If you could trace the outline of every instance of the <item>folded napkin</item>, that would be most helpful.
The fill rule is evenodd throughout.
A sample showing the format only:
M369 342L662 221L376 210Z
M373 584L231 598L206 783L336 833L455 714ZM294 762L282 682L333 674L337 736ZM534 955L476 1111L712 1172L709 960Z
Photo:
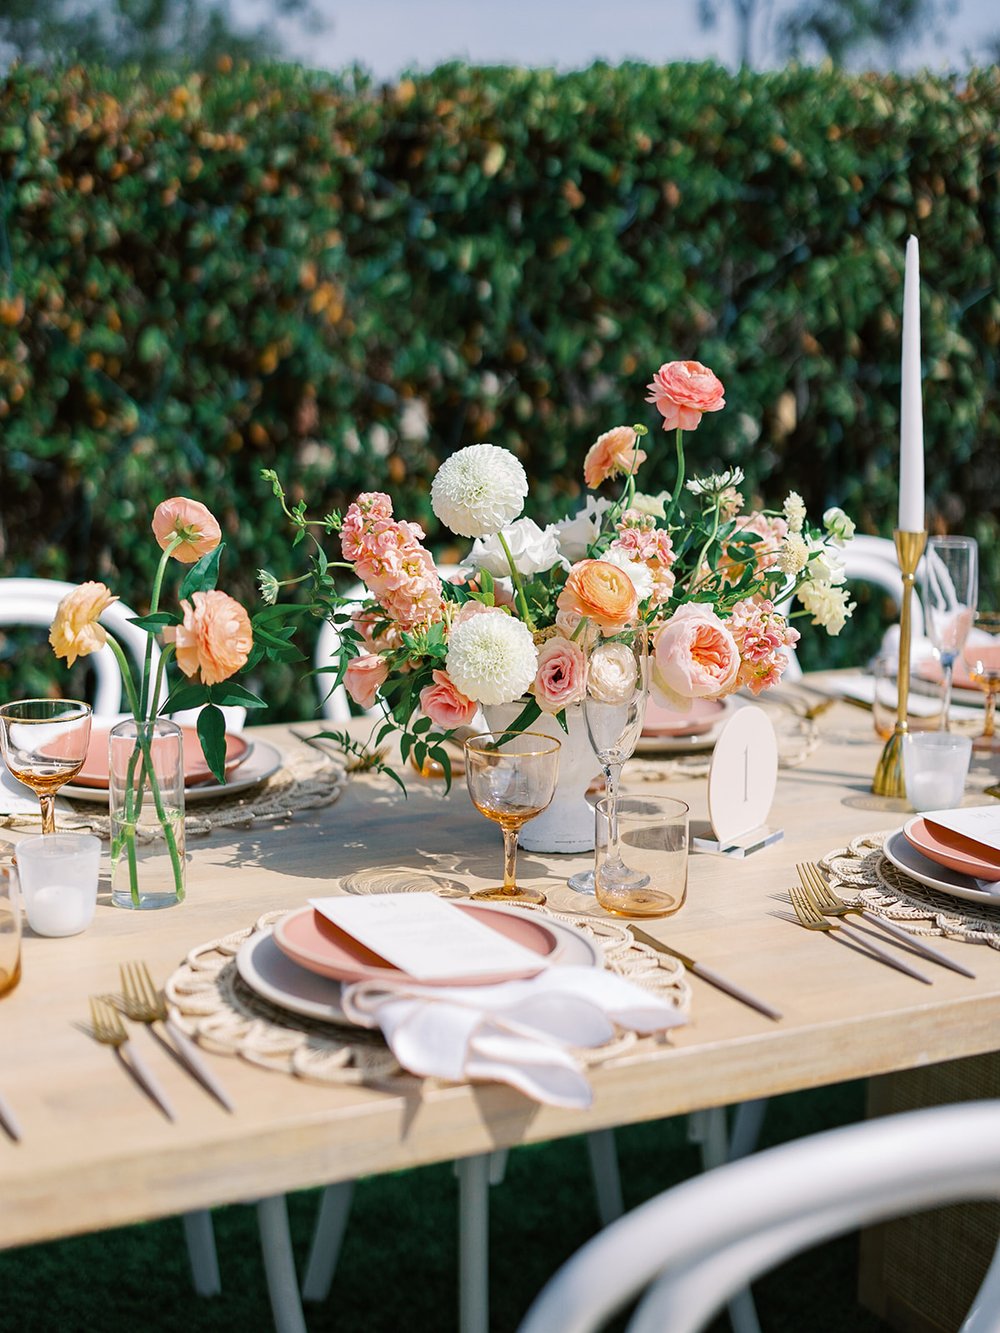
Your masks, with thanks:
M509 1084L535 1100L567 1108L587 1108L592 1102L592 1090L573 1048L596 1048L609 1041L620 1028L645 1034L665 1031L687 1021L670 1003L611 973L591 967L553 967L530 979L476 987L425 987L406 982L365 981L344 987L340 1001L347 1018L363 1027L379 1027L401 1066L413 1073L455 1081L501 1081Z
M40 819L40 807L38 799L31 789L15 779L0 760L0 817L16 815L21 816L36 816ZM55 806L56 813L65 813L73 809L64 801L57 798Z

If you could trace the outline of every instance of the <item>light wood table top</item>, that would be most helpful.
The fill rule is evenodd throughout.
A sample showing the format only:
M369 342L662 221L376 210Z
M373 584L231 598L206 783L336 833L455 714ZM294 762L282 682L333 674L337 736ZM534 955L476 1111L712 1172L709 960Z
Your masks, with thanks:
M819 721L823 742L802 766L781 772L773 821L785 830L784 841L741 862L706 854L691 857L688 900L678 914L646 928L777 1005L785 1019L773 1023L696 980L690 1024L671 1033L669 1045L643 1041L626 1056L591 1070L595 1104L585 1113L538 1106L505 1086L433 1086L409 1077L382 1089L318 1086L221 1056L208 1056L239 1108L231 1117L174 1063L146 1031L134 1036L174 1100L178 1121L168 1124L102 1048L75 1026L86 1019L88 994L117 989L119 961L143 958L162 982L191 947L253 923L260 914L337 890L338 877L367 867L402 866L428 871L476 889L496 879L502 862L499 830L475 812L460 781L449 794L413 776L407 801L384 779L354 778L338 803L278 827L190 839L187 902L164 912L134 913L100 904L92 928L74 939L24 938L22 982L0 1002L0 1088L24 1126L19 1146L0 1136L0 1246L7 1246L535 1141L990 1051L1000 1034L1000 952L947 941L940 946L977 970L974 982L928 963L933 986L925 986L783 919L790 909L780 896L799 860L815 858L861 834L899 826L906 807L869 794L877 753L869 716L841 703ZM593 901L569 892L564 879L588 859L520 854L520 876L543 884L555 907L593 911ZM662 789L691 803L693 818L705 818L705 781L672 779ZM287 748L298 745L282 727L259 732Z

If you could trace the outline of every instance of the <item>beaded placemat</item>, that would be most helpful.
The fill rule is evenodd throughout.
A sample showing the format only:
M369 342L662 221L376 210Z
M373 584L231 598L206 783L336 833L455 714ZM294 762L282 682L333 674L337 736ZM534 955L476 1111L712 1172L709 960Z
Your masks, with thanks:
M302 1017L271 1003L252 990L240 977L234 959L242 944L255 933L269 929L285 912L270 912L259 918L252 926L194 947L164 986L172 1017L199 1043L214 1052L239 1057L256 1065L320 1083L371 1083L404 1073L377 1031ZM525 908L584 932L601 947L606 968L664 999L684 1013L690 1008L691 992L682 963L635 942L625 925L543 907ZM594 1065L624 1053L640 1039L635 1032L620 1032L605 1046L573 1052L581 1064Z
M876 914L888 918L917 935L939 935L1000 949L1000 897L996 908L943 893L920 884L894 866L883 854L883 843L895 830L855 838L848 847L833 850L821 859L820 865L829 873L832 889L852 905L862 906Z
M309 751L283 755L282 768L258 784L232 795L190 804L185 811L185 832L189 836L230 828L242 829L289 819L305 811L329 805L337 800L346 786L347 776L344 765L339 759ZM89 808L83 803L75 803L72 810L59 812L57 821L60 831L88 831L110 841L111 817L101 808ZM41 825L40 812L0 816L0 825L16 830L37 831ZM139 840L163 835L157 825L139 830Z

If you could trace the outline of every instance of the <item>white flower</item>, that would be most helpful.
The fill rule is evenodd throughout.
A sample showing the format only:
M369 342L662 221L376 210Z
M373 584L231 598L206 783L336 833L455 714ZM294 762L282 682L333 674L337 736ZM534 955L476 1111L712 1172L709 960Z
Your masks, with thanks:
M834 548L813 537L808 537L807 542L809 549L809 574L812 581L823 582L838 586L846 581L846 572L844 564Z
M645 563L631 559L626 552L612 545L601 557L604 562L617 566L627 574L635 589L637 598L640 603L646 600L652 595L654 583L652 571Z
M523 622L497 609L487 614L479 614L452 628L445 668L455 687L466 697L487 705L509 703L525 694L534 681L537 668L537 653L531 633Z
M784 516L788 523L790 533L797 534L801 532L807 513L805 504L798 492L790 491L784 502L783 509Z
M812 616L812 623L824 627L830 635L838 635L856 605L847 601L848 594L845 588L820 581L805 583L799 590L797 595L803 606Z
M611 500L587 495L584 508L571 518L567 516L555 529L561 554L572 564L586 557L590 545L599 535L603 519L611 505Z
M838 546L842 546L852 539L855 533L855 524L840 507L831 507L824 512L823 519L824 526L832 541Z
M523 517L502 529L502 535L509 548L518 572L527 577L549 570L558 563L562 563L555 529L551 527L542 530L531 518ZM484 569L495 578L509 576L510 570L507 556L500 541L500 534L476 539L464 564L480 570Z
M589 661L588 694L600 702L618 705L628 702L634 693L638 675L638 664L631 648L627 644L610 642L600 645L591 653Z
M703 478L696 478L687 482L685 488L694 495L713 496L718 496L731 487L737 487L743 482L745 474L741 468L734 467L718 474L712 474Z
M475 538L496 533L519 516L528 492L528 482L523 466L510 451L490 444L480 444L461 449L446 460L435 475L431 490L432 507L437 517L456 534Z
M664 519L666 515L665 505L671 500L670 492L663 491L655 495L648 494L637 491L633 497L630 507L647 516L659 519Z
M784 574L795 576L808 564L809 554L809 548L807 543L798 531L790 531L780 546L777 557L778 566Z

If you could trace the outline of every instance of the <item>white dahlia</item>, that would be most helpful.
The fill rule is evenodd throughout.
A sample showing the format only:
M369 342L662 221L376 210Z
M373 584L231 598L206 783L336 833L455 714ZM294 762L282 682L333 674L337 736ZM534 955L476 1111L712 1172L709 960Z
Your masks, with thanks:
M510 451L490 444L480 444L461 449L446 460L435 475L431 490L432 507L437 517L456 534L474 538L495 534L519 516L528 492L528 482L523 466Z
M451 633L445 668L456 689L469 698L487 705L509 703L525 694L534 681L537 668L537 653L531 633L523 622L499 610L486 614L480 614L454 626Z

